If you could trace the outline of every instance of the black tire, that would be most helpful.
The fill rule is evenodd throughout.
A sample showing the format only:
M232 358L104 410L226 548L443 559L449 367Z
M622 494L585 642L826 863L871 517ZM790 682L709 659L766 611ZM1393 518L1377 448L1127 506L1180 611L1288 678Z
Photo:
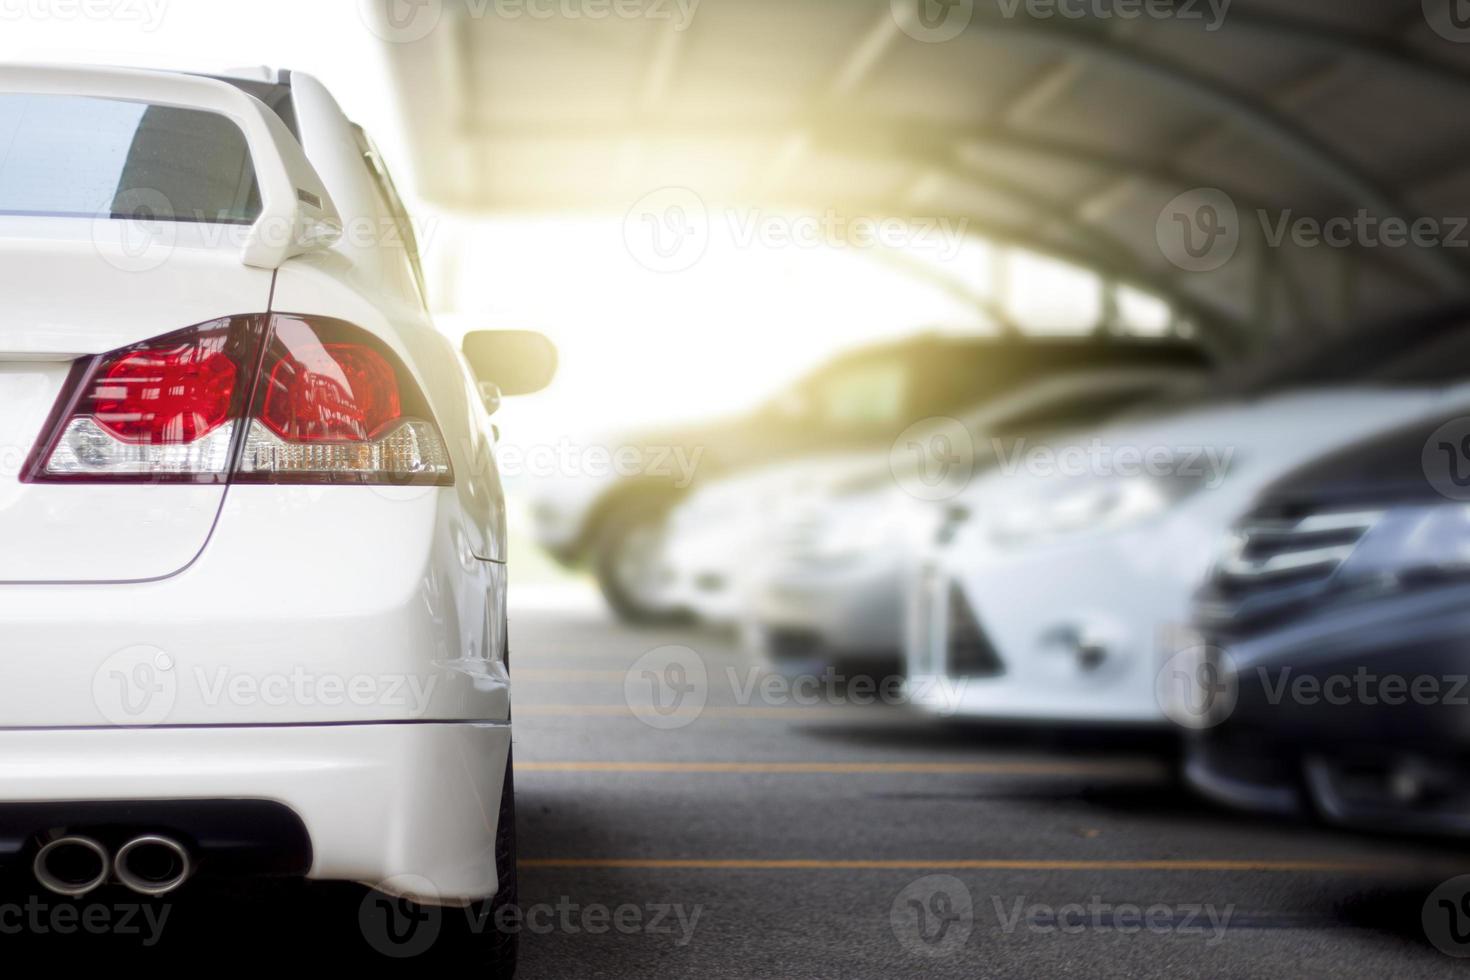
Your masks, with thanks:
M661 530L672 508L673 501L666 496L655 495L629 499L619 504L601 520L595 533L592 552L593 568L600 591L617 617L623 622L636 625L657 625L675 622L680 619L678 610L652 603L628 585L625 564L632 559L629 553L631 549L642 546L640 536Z
M498 929L496 924L507 920L504 910L518 904L517 852L513 770L513 754L508 752L507 761L498 818L496 844L496 864L500 879L500 887L495 896L488 901L489 908L484 920L488 927L483 936L486 946L484 951L490 958L490 976L496 980L512 980L517 967L519 930ZM514 921L519 922L518 913Z

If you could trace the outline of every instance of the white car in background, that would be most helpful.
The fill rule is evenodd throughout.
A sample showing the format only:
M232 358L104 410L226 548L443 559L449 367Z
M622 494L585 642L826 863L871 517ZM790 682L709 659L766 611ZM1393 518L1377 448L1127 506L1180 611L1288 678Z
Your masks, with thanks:
M955 500L1010 448L1082 427L1096 426L1162 395L1204 384L1208 376L1197 370L1116 368L1062 373L1027 386L959 420L938 420L931 430L916 432L891 454L849 462L844 470L826 472L820 484L807 472L808 490L788 493L785 507L772 506L761 523L734 533L759 544L739 557L746 571L738 609L747 648L784 672L816 675L830 669L841 676L889 676L898 672L902 661L906 580L915 562L945 523L954 519ZM707 548L708 559L734 552ZM928 457L963 450L951 460ZM921 459L909 452L916 446L924 453Z
M825 506L834 492L854 482L866 487L892 478L890 457L933 439L963 444L969 454L976 427L997 411L1021 418L1029 410L1042 422L1046 413L1056 411L1046 381L1060 376L1097 377L1110 372L1114 381L1100 382L1098 413L1158 390L1166 377L1194 377L1214 366L1210 355L1199 346L1173 338L1048 336L1043 334L954 338L920 337L903 345L923 354L895 365L890 351L876 347L836 359L837 368L880 367L880 386L860 373L841 387L840 414L878 422L888 438L876 443L866 430L865 445L819 444L798 456L703 483L672 510L663 530L648 543L655 559L648 563L648 596L666 614L690 614L715 622L749 621L752 582L762 575L776 541L773 532ZM902 468L924 461L898 460Z
M637 472L539 481L532 508L538 542L565 564L588 560L613 611L629 622L655 623L677 613L669 592L685 586L669 582L666 562L672 512L714 483L753 474L757 488L768 482L765 474L789 465L797 472L809 462L884 452L912 425L928 418L959 416L1055 372L1106 366L1183 368L1196 371L1214 364L1209 352L1197 345L1149 336L1074 337L1039 334L928 331L910 336L842 351L749 413L702 423L676 425L629 440L603 444L614 457L627 453L644 464ZM698 527L687 515L676 534L711 531L715 542L727 529ZM706 595L698 600L706 605L720 600ZM710 508L721 515L728 509L721 503Z
M1461 404L1470 406L1470 387L1465 384L1470 335L1457 313L1350 332L1292 358L1273 353L1278 365L1218 393L1215 399L1149 422L1124 425L1055 448L1046 459L1014 460L974 484L961 498L966 516L916 569L910 583L906 667L908 689L916 703L937 713L985 719L1164 724L1154 683L1223 535L1263 488L1307 459Z
M515 865L503 499L490 452L494 436L484 400L541 388L554 370L555 352L536 334L471 333L463 355L429 321L412 229L375 148L313 77L284 71L216 78L166 72L14 65L0 67L0 276L7 305L0 327L0 573L0 865L73 897L114 881L150 897L171 893L195 876L227 881L259 874L363 882L402 901L453 906L514 900ZM514 937L483 932L497 976L514 968ZM396 936L387 904L363 912L389 942Z
M734 625L746 618L754 575L771 543L772 531L792 515L828 499L834 486L850 478L866 477L875 465L874 453L859 453L782 463L730 477L701 488L671 513L660 556L661 572L660 601L673 611L713 624Z

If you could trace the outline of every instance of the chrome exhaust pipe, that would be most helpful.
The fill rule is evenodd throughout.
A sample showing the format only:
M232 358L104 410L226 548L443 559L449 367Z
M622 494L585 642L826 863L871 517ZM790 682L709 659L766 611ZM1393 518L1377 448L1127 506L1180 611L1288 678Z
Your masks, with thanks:
M192 861L186 848L174 839L158 835L145 835L131 839L119 849L113 861L113 872L121 883L136 893L154 897L168 894L183 885L193 873Z
M102 844L90 838L76 835L69 835L52 840L39 849L33 863L33 873L38 882L49 891L62 896L78 897L93 891L107 880L111 864L110 856Z

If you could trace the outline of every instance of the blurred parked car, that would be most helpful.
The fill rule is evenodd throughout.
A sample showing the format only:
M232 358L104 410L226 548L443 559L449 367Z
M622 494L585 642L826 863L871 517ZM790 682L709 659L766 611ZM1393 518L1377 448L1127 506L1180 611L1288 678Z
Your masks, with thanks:
M1231 379L1200 404L1184 405L1151 422L1128 424L1053 450L1050 459L1028 459L992 472L961 496L969 515L916 571L910 590L913 604L906 644L909 691L915 703L943 712L988 718L1163 724L1164 718L1154 691L1162 633L1184 622L1220 538L1262 490L1303 460L1470 401L1470 334L1464 309L1343 333L1295 352L1272 352L1270 365Z
M590 561L609 605L629 621L656 621L677 611L668 604L664 538L669 513L689 492L715 478L786 460L886 450L911 423L929 418L955 415L1048 373L1086 367L1096 358L1097 343L1056 338L1007 336L954 336L931 333L842 354L749 415L705 425L648 433L619 443L640 448L649 470L637 476L548 481L537 489L533 507L538 542L564 563ZM1135 366L1205 366L1209 356L1191 347L1185 355L1176 343L1118 338L1112 343L1134 351L1128 361Z
M793 489L766 508L764 534L752 526L746 533L758 542L757 554L740 556L750 573L741 600L746 641L752 650L786 673L821 673L829 668L842 676L889 676L898 673L902 654L905 575L950 511L949 500L1005 453L1024 449L1028 441L1087 425L1097 425L1166 391L1204 383L1203 373L1184 364L1176 369L1101 368L1052 376L995 401L961 419L966 446L945 471L925 467L927 462L902 455L863 458L863 468L831 473L818 491ZM1127 362L1127 351L1100 351L1099 361ZM710 561L728 560L731 550L706 549ZM950 439L947 425L917 440Z
M1470 750L1470 507L1460 468L1470 464L1463 439L1470 434L1470 418L1417 424L1308 466L1270 489L1232 535L1197 605L1196 636L1171 664L1170 692L1183 700L1175 717L1194 728L1186 763L1187 779L1207 796L1239 808L1285 813L1315 811L1333 823L1376 830L1470 834L1470 787L1465 778Z

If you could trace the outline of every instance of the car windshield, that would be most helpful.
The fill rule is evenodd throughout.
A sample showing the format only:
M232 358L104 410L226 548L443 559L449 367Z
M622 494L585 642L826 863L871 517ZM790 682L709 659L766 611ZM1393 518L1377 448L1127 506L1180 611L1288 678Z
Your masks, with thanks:
M255 172L243 133L232 120L214 112L106 98L25 94L0 94L0 215L100 218L124 218L233 224L250 224L260 215L261 203Z

